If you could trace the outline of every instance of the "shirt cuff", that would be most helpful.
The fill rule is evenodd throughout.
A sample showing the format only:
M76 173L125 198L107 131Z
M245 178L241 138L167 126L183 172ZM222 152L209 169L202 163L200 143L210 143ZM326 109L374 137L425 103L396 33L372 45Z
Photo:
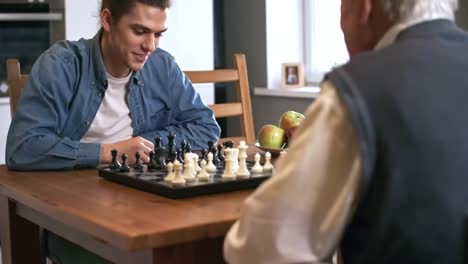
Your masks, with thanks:
M94 143L79 143L78 154L76 162L75 168L87 168L91 167L95 168L99 165L100 157L100 144Z

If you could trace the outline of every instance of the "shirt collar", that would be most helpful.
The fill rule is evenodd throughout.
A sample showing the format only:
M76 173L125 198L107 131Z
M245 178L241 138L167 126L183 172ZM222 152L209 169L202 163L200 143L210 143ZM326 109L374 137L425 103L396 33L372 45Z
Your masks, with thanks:
M446 13L436 12L429 12L415 16L410 19L407 19L394 25L387 31L374 48L374 50L379 50L384 48L394 43L396 39L400 33L408 28L417 24L433 20L442 19L446 19L453 20L453 17L449 17Z

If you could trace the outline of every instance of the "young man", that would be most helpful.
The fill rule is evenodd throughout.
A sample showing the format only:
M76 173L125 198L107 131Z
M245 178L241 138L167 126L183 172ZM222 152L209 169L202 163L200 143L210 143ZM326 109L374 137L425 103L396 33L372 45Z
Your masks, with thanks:
M225 256L229 263L331 263L332 255L339 246L342 250L344 263L463 263L463 223L468 203L468 177L468 126L466 121L468 114L468 34L459 29L453 22L457 0L341 0L341 24L351 58L349 63L331 72L322 84L322 95L307 109L306 118L296 133L287 155L279 162L274 176L245 201L240 220L233 225L225 240Z
M171 5L171 0L127 0L121 1L103 0L100 16L102 27L93 39L82 39L76 42L66 41L57 43L39 57L30 74L30 79L23 93L10 128L7 141L6 161L9 168L17 170L29 170L95 167L101 163L111 162L111 150L115 149L128 155L130 163L134 162L135 153L140 152L142 161L148 161L155 136L162 136L163 144L167 144L167 134L172 131L176 136L176 145L183 139L190 143L193 149L203 149L209 140L217 141L220 130L214 118L213 113L202 101L190 82L183 73L170 54L158 48L159 40L167 29L167 10Z
M190 82L179 68L170 54L158 48L159 40L167 29L167 11L171 4L171 0L103 0L100 15L102 28L92 40L64 41L56 44L40 56L30 74L30 78L17 108L9 133L7 143L7 166L16 170L29 170L95 167L100 163L111 162L111 148L128 154L130 163L134 162L134 153L139 152L143 161L148 161L155 136L162 136L163 144L167 144L167 134L172 131L176 136L176 145L183 139L191 144L193 149L203 149L209 140L217 141L220 131L211 110L203 103ZM84 250L53 234L48 232L46 242L49 257L59 263L105 263L101 258Z

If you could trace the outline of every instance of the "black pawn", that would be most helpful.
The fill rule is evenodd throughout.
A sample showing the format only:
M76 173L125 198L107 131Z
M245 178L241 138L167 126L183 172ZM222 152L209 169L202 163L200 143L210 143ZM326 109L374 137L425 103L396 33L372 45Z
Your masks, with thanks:
M129 172L130 170L130 168L127 163L127 156L124 152L121 157L122 161L122 166L121 164L120 171L123 172Z
M226 159L225 158L223 151L223 146L222 144L218 144L217 149L217 155L218 159L222 162Z
M225 141L223 144L224 147L227 148L233 148L234 146L234 142L232 141Z
M143 171L143 165L141 163L141 156L138 151L137 153L136 151L135 157L136 161L134 167L133 165L134 170L139 172Z
M112 149L114 150L111 150L112 159L111 163L109 167L110 170L120 170L121 166L120 162L118 160L118 151L116 149Z

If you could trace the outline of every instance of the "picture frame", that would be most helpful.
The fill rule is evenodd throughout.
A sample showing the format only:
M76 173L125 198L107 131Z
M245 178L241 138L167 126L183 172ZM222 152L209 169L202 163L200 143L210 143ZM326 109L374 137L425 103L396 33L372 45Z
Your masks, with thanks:
M303 64L301 63L282 63L281 78L281 84L282 88L296 88L303 87L304 85L304 77Z

